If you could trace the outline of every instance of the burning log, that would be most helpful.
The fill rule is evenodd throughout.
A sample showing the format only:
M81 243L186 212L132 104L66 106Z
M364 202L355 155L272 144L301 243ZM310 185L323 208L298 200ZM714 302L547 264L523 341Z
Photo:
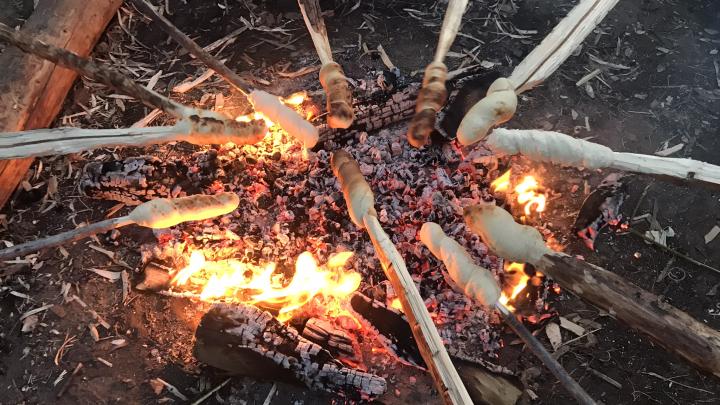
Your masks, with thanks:
M167 228L183 222L202 220L226 214L236 209L239 204L239 197L234 193L222 193L217 195L198 195L174 199L155 199L138 206L126 216L106 220L49 237L25 243L0 250L0 260L18 257L43 249L78 240L96 234L132 224L155 229Z
M571 166L581 166L589 169L612 168L631 172L670 177L691 181L698 181L712 184L716 186L720 184L720 166L685 158L672 158L630 153L616 152L605 146L569 136L558 132L537 130L513 130L497 128L487 137L486 144L496 155L511 155L519 153L524 155L535 161L542 161Z
M351 125L354 119L354 111L352 105L352 94L341 66L333 61L331 49L324 21L322 17L322 11L319 4L319 0L298 0L299 7L322 65L319 75L321 84L325 91L327 97L328 125L332 128L339 128L346 129Z
M134 82L119 72L98 64L69 51L46 44L36 39L26 37L4 25L0 24L0 40L7 42L26 52L73 70L92 79L107 85L126 95L133 97L152 107L160 109L182 121L187 120L179 129L181 133L190 131L189 137L207 138L214 135L225 139L232 134L238 139L261 139L265 136L267 129L263 120L254 120L249 123L239 123L229 117L211 111L187 107L157 93ZM58 133L53 131L45 132L40 131L22 135L20 140L15 139L19 144L10 144L3 147L21 146L25 143L30 144L42 143L49 136L52 140L56 140ZM98 138L110 136L119 136L118 130L109 132L101 131L92 136ZM142 140L136 140L137 144L143 144ZM137 137L137 133L133 131L132 136Z
M573 397L581 404L595 404L595 401L587 393L548 352L536 338L515 317L499 300L500 296L500 289L493 275L486 269L475 264L470 256L462 246L443 232L439 225L428 221L422 227L420 233L421 240L435 256L445 264L452 282L450 284L474 300L479 301L482 305L496 308L511 327L531 349L534 353L557 378Z
M379 376L346 367L332 356L327 350L301 336L295 329L283 325L269 313L251 306L216 304L203 317L195 333L196 341L194 351L199 360L214 367L238 374L274 380L287 380L301 383L312 389L336 393L344 393L356 398L363 396L376 396L386 392L386 381Z
M326 349L333 355L340 355L349 358L353 358L358 351L354 346L355 341L344 331L336 327L329 322L318 318L311 318L306 322L302 331L302 336Z
M341 150L334 153L331 159L333 172L339 180L351 219L359 228L366 229L387 277L398 296L410 323L421 354L434 380L443 401L447 404L466 404L471 403L469 395L451 362L436 328L400 254L382 229L375 210L373 193L360 171L357 163L349 153Z
M437 114L447 99L447 91L445 85L447 73L447 68L443 61L456 36L468 2L467 0L449 0L446 12L441 29L437 48L433 61L427 67L424 74L423 83L418 97L415 114L408 128L408 140L411 145L418 148L426 144L430 135L434 128Z
M517 103L516 95L535 87L552 74L571 54L585 38L602 20L619 0L581 0L539 45L516 67L508 79L499 79L489 89L486 97L473 106L466 114L461 123L457 133L458 141L464 145L470 145L484 139L491 128L508 121L514 114Z
M480 235L493 252L507 260L530 263L566 288L585 300L608 312L631 327L646 334L667 350L681 357L703 370L720 377L720 333L670 305L661 301L659 297L628 282L621 277L604 269L562 253L555 252L546 247L539 232L534 228L516 223L508 212L492 204L485 204L466 208L464 214L466 222L471 229Z

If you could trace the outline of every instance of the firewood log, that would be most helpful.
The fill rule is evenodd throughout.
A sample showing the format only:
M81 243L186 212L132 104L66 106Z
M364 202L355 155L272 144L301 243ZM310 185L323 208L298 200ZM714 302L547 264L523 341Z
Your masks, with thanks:
M0 86L3 90L0 94L0 132L44 128L51 124L63 106L65 98L77 76L74 71L59 68L51 63L27 54L16 48L6 48L0 55L0 64L3 68L3 73L0 77ZM18 31L24 35L35 36L50 44L62 47L84 56L89 54L97 40L102 36L109 21L115 17L122 0L97 0L90 2L83 0L47 0L37 3L34 11ZM0 160L0 208L4 205L32 164L33 159Z
M302 383L311 389L346 395L353 399L358 399L364 395L373 397L384 393L387 387L385 379L376 375L346 367L332 356L330 352L303 337L293 328L282 324L269 313L252 306L216 304L202 318L195 334L196 340L194 352L199 360L214 367L234 373L259 378Z
M720 333L669 304L664 302L657 296L638 287L619 276L604 269L563 253L553 251L546 247L539 232L534 228L516 223L508 212L492 204L484 204L466 208L464 213L465 221L472 231L478 233L493 252L507 260L530 263L568 290L594 305L606 311L629 326L646 334L666 350L679 356L703 370L720 377Z

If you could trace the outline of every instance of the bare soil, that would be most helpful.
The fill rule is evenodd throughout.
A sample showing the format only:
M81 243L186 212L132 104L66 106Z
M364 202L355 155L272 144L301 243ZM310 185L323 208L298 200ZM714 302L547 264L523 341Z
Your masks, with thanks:
M148 381L159 377L177 387L193 400L225 380L226 375L197 363L191 354L193 332L202 310L197 303L132 292L125 303L119 283L111 283L86 270L95 267L122 269L83 242L67 247L68 258L55 249L40 254L37 267L24 263L0 266L0 404L182 403L166 390L157 396ZM682 142L686 146L674 155L720 164L718 50L720 46L720 3L709 0L621 1L579 50L541 87L522 95L518 113L509 127L551 129L590 139L619 151L650 153ZM563 293L551 300L551 313L587 320L593 337L580 339L559 360L593 397L607 404L654 403L720 403L720 382L654 346L651 341L575 297ZM719 275L676 257L663 281L656 280L673 256L633 235L605 229L592 252L575 235L571 227L584 198L585 182L591 190L607 174L535 165L553 196L540 224L551 230L569 252L617 273L713 327L720 328ZM419 74L432 57L444 5L433 10L434 2L403 1L344 3L323 2L324 9L336 11L326 18L336 57L350 77L362 77L367 70L384 68L378 57L357 48L358 38L372 49L381 43L403 75ZM286 61L290 72L314 63L314 50L293 1L186 1L169 1L173 22L204 46L243 25L241 17L260 27L291 29L293 43L281 49L273 41L287 40L263 31L246 31L221 53L233 69L272 80L273 72L257 73ZM675 230L667 245L715 268L720 268L720 237L706 245L704 235L720 221L720 192L636 175L629 180L629 197L622 209L625 217L652 213L660 225ZM475 58L495 63L494 70L507 74L544 36L575 2L511 1L473 3L461 32L484 42ZM77 172L91 155L46 158L30 172L32 185L46 182L52 174L61 178L57 207L40 214L45 187L18 192L3 213L10 222L0 238L16 243L74 228L76 222L100 220L115 203L79 198L68 164ZM166 95L176 83L203 70L153 25L147 25L133 8L126 5L96 48L95 56L120 66L125 62L107 57L123 52L128 60L145 63L153 68L135 70L146 81L158 68L172 75L161 78L155 88ZM506 345L495 360L522 376L541 404L573 403L571 399L530 353L521 351L519 345ZM380 403L437 403L428 377L415 369L389 369L389 390ZM274 383L237 377L204 403L263 403ZM135 269L140 264L139 246L155 238L151 232L128 227L115 240L101 234L96 242ZM90 127L128 126L150 111L136 102L126 102L111 114L94 113L76 117L72 124ZM345 399L278 383L274 404L310 404L343 403ZM60 116L75 114L92 107L92 91L113 92L80 80ZM63 304L61 290L64 283L112 327L97 326L101 340L94 343L87 326L95 318L76 302ZM34 332L23 334L20 314L49 302L56 306L42 313ZM13 8L0 8L3 22L16 24L28 7L18 2ZM589 82L593 92L574 83L598 66L604 73ZM477 47L478 41L463 36L452 49L459 54ZM59 399L56 395L78 362L85 366ZM77 338L56 366L54 358L66 335ZM501 33L495 21L537 33L512 32L521 39ZM199 103L207 86L184 95L181 100ZM127 156L143 151L105 149L101 154ZM278 93L290 93L293 81L276 84ZM591 61L589 55L627 68L613 68ZM111 341L122 337L129 345L113 351ZM449 58L451 70L472 58ZM408 8L428 13L422 21L411 16ZM209 86L216 89L226 85L214 77ZM53 383L64 370L68 373L60 383ZM565 341L576 337L564 330ZM542 329L538 336L549 345ZM111 369L97 358L113 363ZM504 330L508 342L514 338Z

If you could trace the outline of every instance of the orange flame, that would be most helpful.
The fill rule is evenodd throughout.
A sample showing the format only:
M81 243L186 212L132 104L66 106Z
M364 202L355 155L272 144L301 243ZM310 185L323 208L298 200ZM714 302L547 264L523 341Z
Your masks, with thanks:
M546 203L547 197L543 194L538 192L540 186L537 180L532 176L528 175L523 178L522 182L513 188L513 193L516 194L516 199L518 203L524 206L524 211L525 215L530 216L533 211L539 213L544 211L546 207ZM492 182L491 186L495 192L505 192L510 189L510 182L511 170L509 170Z
M402 312L403 310L402 305L399 298L395 298L391 301L390 306L390 307L400 311Z
M274 125L274 122L267 117L266 115L258 111L256 111L251 114L243 115L236 117L235 121L242 122L249 122L253 120L264 120L266 125L268 128Z
M510 263L505 265L505 272L511 274L514 276L511 281L511 285L507 286L506 290L510 292L502 291L499 301L502 304L512 311L515 309L512 305L508 305L508 303L516 298L526 287L530 279L531 278L524 273L525 265L521 263Z
M356 272L343 270L344 265L352 256L351 252L340 253L330 258L325 267L321 268L310 252L304 252L297 258L294 275L291 280L287 280L280 274L275 274L276 264L269 263L263 267L256 266L233 259L218 261L206 261L202 251L193 251L188 266L178 271L172 281L173 286L193 284L201 287L200 300L207 300L225 298L250 304L265 304L279 309L278 319L283 322L292 318L296 312L312 302L319 302L328 316L347 314L343 307L344 299L358 289L362 277Z
M302 91L294 93L286 98L281 98L281 101L286 104L292 106L298 106L305 102L307 98L307 94L305 91Z

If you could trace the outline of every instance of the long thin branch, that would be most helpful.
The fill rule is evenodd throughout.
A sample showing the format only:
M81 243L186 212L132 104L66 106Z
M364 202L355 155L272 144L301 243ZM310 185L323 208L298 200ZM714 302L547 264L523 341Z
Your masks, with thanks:
M144 0L131 0L132 3L144 14L160 25L160 26L166 33L194 56L199 59L224 79L245 95L252 91L251 86L238 75L223 63L201 47L194 41L181 31L171 22L155 10L152 5Z
M183 118L198 114L196 110L182 105L134 82L119 72L97 64L91 60L87 59L67 50L46 44L34 38L30 38L13 30L4 24L0 24L0 40L4 41L17 47L26 52L47 60L59 65L76 71L94 80L109 86L124 94L137 99L149 106L160 109L178 118Z

